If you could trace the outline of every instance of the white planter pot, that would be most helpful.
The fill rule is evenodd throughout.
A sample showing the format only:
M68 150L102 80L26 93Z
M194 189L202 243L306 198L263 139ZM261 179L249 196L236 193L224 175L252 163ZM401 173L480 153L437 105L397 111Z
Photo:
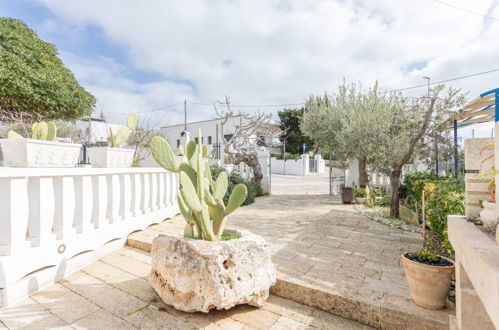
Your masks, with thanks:
M90 148L87 148L87 153L89 161L92 165L92 167L107 168L123 168L130 167L132 163L135 150L131 149L125 149L105 147L94 147Z
M81 144L65 143L41 140L20 138L18 139L0 139L0 159L3 166L12 167L75 167L80 155Z

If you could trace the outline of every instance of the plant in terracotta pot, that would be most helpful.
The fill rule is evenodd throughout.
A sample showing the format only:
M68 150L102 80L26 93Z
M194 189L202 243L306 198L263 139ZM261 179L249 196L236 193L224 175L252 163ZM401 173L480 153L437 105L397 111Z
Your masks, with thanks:
M161 236L154 239L151 252L152 266L149 281L164 302L182 311L193 312L197 311L206 312L212 309L228 309L236 305L245 303L260 307L268 297L270 286L275 283L275 269L270 258L270 248L263 238L241 229L226 229L227 218L243 203L247 196L247 187L241 183L234 187L226 205L223 200L227 193L228 181L226 172L222 170L215 181L212 177L209 164L205 159L208 149L201 144L201 132L199 132L198 145L190 140L184 148L186 161L178 165L174 153L168 142L160 136L153 137L149 142L151 154L158 164L169 171L179 174L179 191L177 195L178 207L186 222L183 237Z
M455 269L454 262L447 258L432 253L426 246L426 232L425 205L425 191L423 191L422 200L422 218L423 248L419 251L405 253L401 255L401 259L408 282L412 300L419 306L430 309L441 309L445 308L449 289Z
M109 128L109 137L108 146L102 147L92 147L87 149L88 156L89 160L93 167L111 167L115 168L120 167L131 167L135 150L131 149L120 148L128 139L133 130L137 127L138 122L138 118L136 114L132 113L127 116L127 126L120 127L117 132L113 132L112 128Z
M55 122L52 121L48 122L37 122L32 125L31 130L31 136L24 137L12 130L8 132L7 139L0 139L0 154L3 166L16 167L75 167L79 157L81 145L56 141L57 135L57 128Z

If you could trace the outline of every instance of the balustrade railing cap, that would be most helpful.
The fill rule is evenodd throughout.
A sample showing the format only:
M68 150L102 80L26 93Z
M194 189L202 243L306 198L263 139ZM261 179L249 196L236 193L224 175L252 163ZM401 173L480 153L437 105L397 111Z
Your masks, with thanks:
M82 176L120 174L125 174L129 173L133 174L150 173L162 173L169 172L159 167L147 167L119 168L28 168L6 167L0 167L0 178L29 177L41 177L64 176Z

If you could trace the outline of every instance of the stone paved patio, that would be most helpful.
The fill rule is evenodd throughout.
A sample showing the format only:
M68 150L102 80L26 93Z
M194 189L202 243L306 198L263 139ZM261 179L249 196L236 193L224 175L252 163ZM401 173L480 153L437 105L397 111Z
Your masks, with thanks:
M323 311L272 295L263 308L259 309L245 305L234 308L228 311L213 311L207 314L180 312L164 304L150 286L147 279L150 268L150 259L149 254L141 250L129 247L124 247L63 280L13 306L0 311L0 328L23 329L168 329L310 329L366 329L367 327Z
M377 327L396 329L403 328L425 329L448 328L449 315L454 313L453 305L442 311L425 310L411 302L404 271L399 264L400 253L415 250L420 246L420 234L408 232L372 221L359 214L351 205L344 205L336 198L321 194L328 191L327 175L313 175L305 177L273 175L273 196L258 198L255 204L238 209L229 219L228 226L245 228L262 235L271 243L273 259L278 271L278 283L273 289L274 294L290 299ZM149 252L152 239L160 233L178 235L183 232L184 220L178 216L158 225L150 226L148 230L130 235L128 243Z

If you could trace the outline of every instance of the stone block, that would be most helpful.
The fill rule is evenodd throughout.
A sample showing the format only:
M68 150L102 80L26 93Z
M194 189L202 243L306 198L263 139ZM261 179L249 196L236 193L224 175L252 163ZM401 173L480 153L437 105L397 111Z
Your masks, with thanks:
M151 252L152 267L149 279L151 284L165 303L183 311L190 312L198 311L207 312L212 309L228 309L239 304L248 304L256 306L262 306L269 295L269 289L276 281L275 268L271 261L269 246L263 238L244 230L237 230L241 237L227 241L212 242L208 241L166 236L160 236L154 240Z

